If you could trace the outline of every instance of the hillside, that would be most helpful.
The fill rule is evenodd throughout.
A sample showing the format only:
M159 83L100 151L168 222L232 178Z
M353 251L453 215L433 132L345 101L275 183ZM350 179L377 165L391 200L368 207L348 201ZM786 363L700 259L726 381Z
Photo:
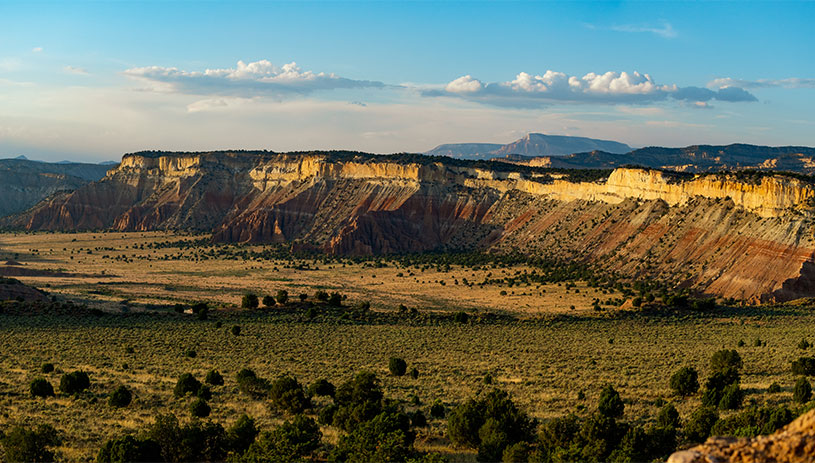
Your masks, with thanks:
M59 192L72 191L90 182L98 180L105 176L106 172L115 166L78 163L49 163L19 159L0 159L0 199L0 217L21 212L33 206L44 199Z
M486 143L465 143L440 145L424 153L429 155L446 156L461 159L487 159L509 155L519 155L528 157L555 156L598 150L614 153L625 153L632 150L629 146L619 142L581 137L554 135L549 135L538 133L531 133L516 141L505 145Z
M808 181L779 175L741 176L730 174L692 176L629 168L606 171L556 171L500 163L501 170L489 170L480 163L411 156L376 156L359 153L319 153L220 152L214 153L138 153L124 156L121 164L102 180L45 201L23 214L3 220L5 226L34 230L112 229L126 231L181 229L211 231L214 241L291 243L297 248L336 254L373 254L452 250L522 251L528 255L591 262L599 269L619 271L631 276L654 278L717 295L755 301L783 300L815 294L815 243L813 239L812 208L815 186Z
M811 175L815 174L815 148L790 146L784 147L775 147L737 144L723 146L699 145L680 148L648 147L621 154L598 150L571 154L567 156L548 156L532 158L520 158L516 156L506 156L498 160L533 166L563 168L607 169L627 165L632 165L683 172L712 172L726 170L755 170L796 172Z

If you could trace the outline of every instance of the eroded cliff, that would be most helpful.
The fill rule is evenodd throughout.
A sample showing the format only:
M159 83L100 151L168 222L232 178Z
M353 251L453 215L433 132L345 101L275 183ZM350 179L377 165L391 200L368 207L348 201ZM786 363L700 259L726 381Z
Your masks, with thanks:
M756 301L815 295L812 214L815 186L804 179L778 175L747 177L734 174L676 175L654 170L621 168L590 179L580 172L562 172L511 165L452 161L420 156L375 156L358 153L316 153L223 152L217 153L138 153L125 156L120 166L100 181L47 201L5 223L28 229L113 229L118 230L191 229L212 231L214 241L292 243L298 247L345 254L397 253L445 249L485 249L581 260L630 275L653 277L697 288L707 293Z

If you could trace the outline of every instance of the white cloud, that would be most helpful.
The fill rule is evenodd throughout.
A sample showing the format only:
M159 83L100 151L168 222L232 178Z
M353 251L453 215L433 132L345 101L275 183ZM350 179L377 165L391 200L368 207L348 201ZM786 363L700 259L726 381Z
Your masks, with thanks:
M745 89L770 88L776 87L785 88L815 88L815 78L797 78L775 79L761 79L753 81L729 78L718 78L708 83L706 87L710 88L721 89L731 87L735 87Z
M674 84L658 84L650 75L637 72L620 72L588 73L581 77L568 75L564 73L549 70L540 75L534 75L524 72L518 73L514 80L494 83L486 83L469 75L462 76L448 83L443 89L427 88L421 92L426 96L449 96L496 106L530 108L556 103L640 104L654 102L670 98L687 101L707 101L713 99L732 102L741 101L756 101L755 97L745 90L733 88L716 91L698 87L687 87L681 88Z
M63 72L64 71L71 74L80 75L88 75L90 74L86 69L69 65L68 65L63 68Z
M187 105L187 111L190 113L215 111L229 109L233 109L237 107L243 107L254 102L256 100L252 98L228 97L222 97L220 98L215 98L199 100Z
M39 53L43 51L43 47L35 47L30 50L34 53Z
M612 26L611 30L619 32L640 33L651 33L660 37L669 39L676 38L678 35L670 23L664 21L661 26L639 25L622 25Z
M239 60L235 68L209 69L202 71L186 71L173 67L152 66L127 69L123 75L149 83L152 89L158 91L200 95L221 95L250 97L267 95L280 97L298 94L302 95L321 90L357 88L381 88L385 86L382 82L354 80L341 77L334 74L318 73L302 70L293 62L279 67L266 60L247 63Z

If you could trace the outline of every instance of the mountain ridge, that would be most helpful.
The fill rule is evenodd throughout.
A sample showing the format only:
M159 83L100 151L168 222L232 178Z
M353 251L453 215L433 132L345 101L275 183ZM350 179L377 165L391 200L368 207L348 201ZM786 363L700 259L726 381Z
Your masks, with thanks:
M443 155L463 159L486 159L511 154L515 154L534 157L565 155L583 151L600 150L623 153L631 151L631 147L620 142L582 137L558 135L550 135L539 133L529 133L520 139L507 144L481 143L464 143L442 144L424 153L431 155Z
M640 168L620 168L613 170L559 170L504 163L460 160L407 154L384 156L350 152L275 153L226 151L201 153L135 153L124 156L121 164L101 180L50 198L24 213L0 221L3 226L31 230L194 230L208 232L216 242L287 243L294 248L349 255L459 250L525 254L549 259L589 263L598 268L637 278L654 278L707 294L758 302L815 296L815 241L813 234L815 181L770 173L679 174Z
M29 160L22 156L11 159L0 159L0 199L0 217L21 212L33 206L42 200L59 192L72 191L91 182L103 178L110 169L115 166L80 163L51 163Z

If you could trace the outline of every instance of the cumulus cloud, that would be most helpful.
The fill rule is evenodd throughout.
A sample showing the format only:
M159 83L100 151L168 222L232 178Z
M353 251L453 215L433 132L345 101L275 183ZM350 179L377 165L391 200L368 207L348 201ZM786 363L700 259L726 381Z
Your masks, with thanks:
M43 47L34 47L33 49L32 47L32 52L35 53L39 53L43 51Z
M720 89L730 87L735 87L743 89L772 88L815 88L815 78L797 78L775 79L763 79L752 81L729 78L718 78L708 83L706 87L711 88Z
M217 95L250 97L255 96L282 96L297 94L302 95L321 90L360 88L380 88L385 86L382 82L354 80L341 77L334 74L318 73L302 70L293 62L279 67L266 60L247 63L239 60L235 68L215 69L208 69L204 71L187 71L172 67L151 66L127 69L123 75L149 83L154 90L200 95Z
M448 96L497 106L530 108L556 103L644 104L672 98L677 100L693 102L706 102L712 100L735 102L757 101L753 95L741 88L729 87L715 90L699 87L679 87L674 84L658 84L650 75L637 72L621 72L589 73L581 77L568 75L564 73L549 70L540 75L534 75L524 72L519 73L513 81L486 83L467 74L450 82L442 89L429 89L422 92L426 96Z

